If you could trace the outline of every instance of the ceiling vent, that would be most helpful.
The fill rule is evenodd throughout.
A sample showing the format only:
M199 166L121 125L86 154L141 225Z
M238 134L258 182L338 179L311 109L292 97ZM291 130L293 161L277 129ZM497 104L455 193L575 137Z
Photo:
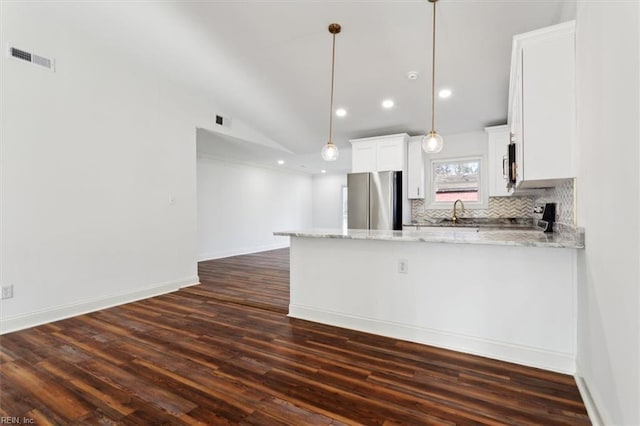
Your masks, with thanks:
M231 128L231 125L232 121L230 117L221 115L216 113L215 118L215 123L217 126L221 126L229 128Z
M35 65L49 70L53 72L55 71L55 60L53 59L47 58L7 44L7 57L17 60L30 63Z

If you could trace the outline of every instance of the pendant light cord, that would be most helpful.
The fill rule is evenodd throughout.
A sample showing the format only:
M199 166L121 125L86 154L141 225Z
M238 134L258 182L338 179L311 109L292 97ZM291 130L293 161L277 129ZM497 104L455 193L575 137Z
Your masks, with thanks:
M435 59L436 55L435 51L436 47L436 6L437 0L433 2L433 26L432 49L432 95L431 126L431 131L435 132L435 78Z
M328 143L332 144L333 118L333 111L334 89L334 80L335 58L335 45L336 35L334 31L333 35L332 54L332 64L331 81L330 104L330 120L329 139Z

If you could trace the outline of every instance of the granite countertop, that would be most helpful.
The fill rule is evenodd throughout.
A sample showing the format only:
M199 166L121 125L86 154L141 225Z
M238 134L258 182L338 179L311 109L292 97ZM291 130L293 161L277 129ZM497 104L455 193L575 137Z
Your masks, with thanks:
M314 229L274 232L276 236L368 240L439 243L473 244L484 245L521 246L584 249L584 231L580 228L560 232L546 233L532 228L524 229L474 229L438 229L434 227L419 230L391 231L387 230L325 229Z

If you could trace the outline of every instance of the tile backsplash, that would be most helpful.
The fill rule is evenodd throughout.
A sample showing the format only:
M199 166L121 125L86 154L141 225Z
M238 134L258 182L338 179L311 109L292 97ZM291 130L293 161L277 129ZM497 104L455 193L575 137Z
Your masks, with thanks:
M557 203L557 222L568 225L574 225L574 180L570 179L555 187L544 189L540 195L532 196L489 197L487 209L466 210L460 217L485 217L494 218L533 217L533 207L535 203L553 202ZM445 218L451 216L451 209L424 209L424 200L412 200L412 220L418 222L433 218Z
M488 209L467 209L459 216L464 217L488 217L495 218L518 217L530 217L533 209L534 201L532 197L489 197ZM451 216L451 209L424 209L424 200L412 200L412 220L420 221L431 218L445 218Z
M535 198L535 202L552 202L557 204L556 213L556 222L568 225L575 225L574 202L574 179L569 179L562 184L552 188L547 188L541 196Z

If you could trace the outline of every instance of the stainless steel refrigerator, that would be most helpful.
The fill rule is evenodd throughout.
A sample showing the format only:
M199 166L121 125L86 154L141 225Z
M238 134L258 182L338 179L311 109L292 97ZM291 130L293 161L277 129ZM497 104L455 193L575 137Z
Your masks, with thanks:
M402 230L402 171L390 171L388 172L358 173L348 174L348 229L356 229Z

